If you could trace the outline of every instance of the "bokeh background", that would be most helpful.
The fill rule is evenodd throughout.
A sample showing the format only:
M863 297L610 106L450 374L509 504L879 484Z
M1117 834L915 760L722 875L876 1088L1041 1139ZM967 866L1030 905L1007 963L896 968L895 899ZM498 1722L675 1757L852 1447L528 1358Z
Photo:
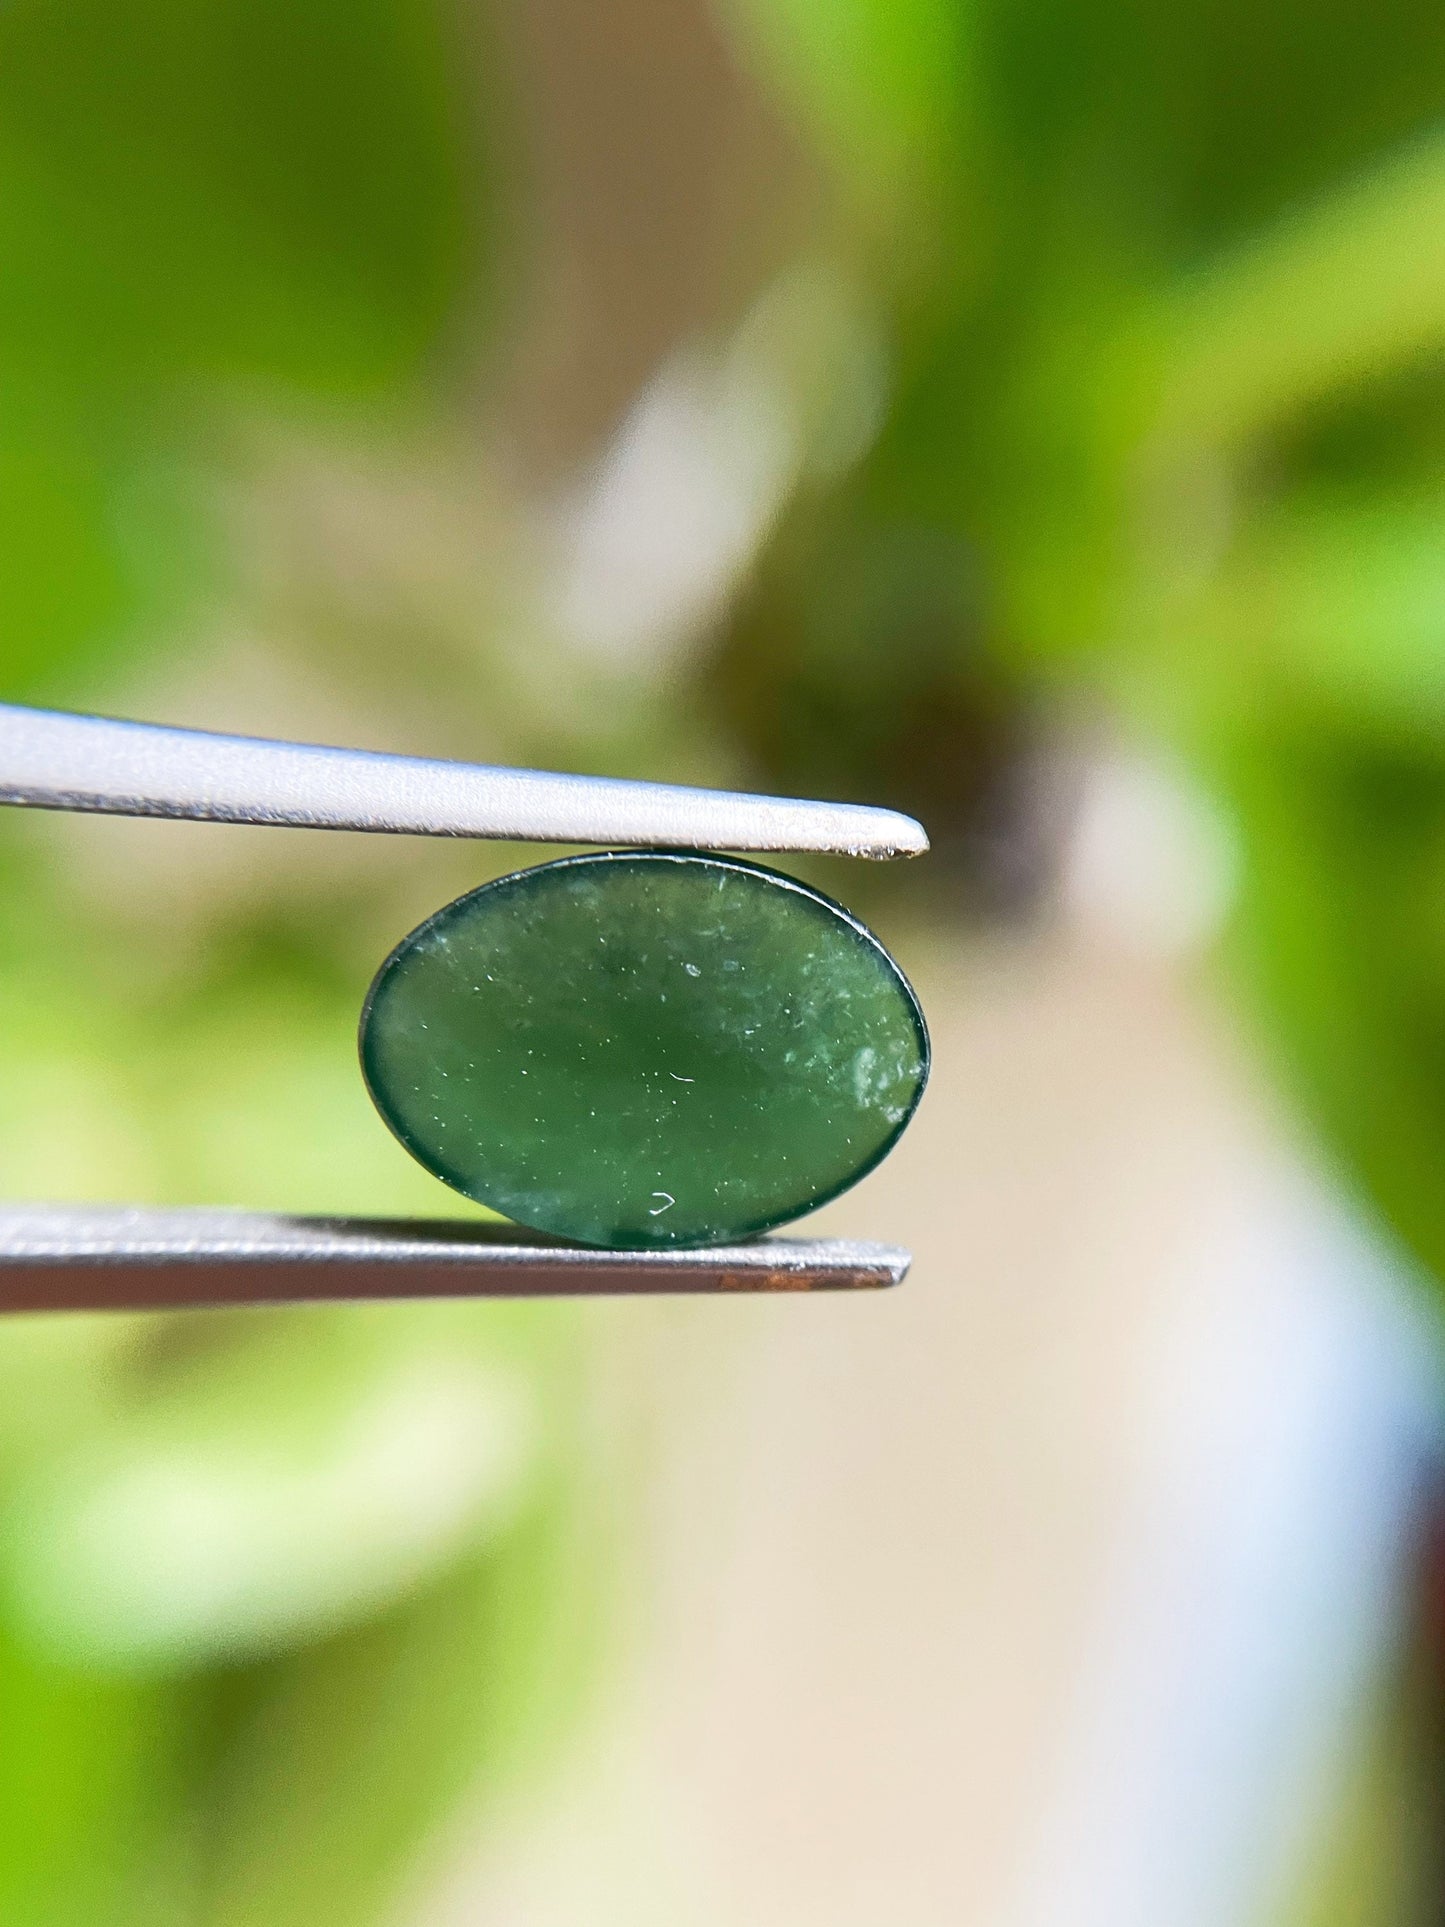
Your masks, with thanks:
M1427 1927L1445 1917L1445 1556L1438 1302L1445 1260L1445 35L1421 0L496 0L12 0L0 16L0 697L248 733L892 803L925 818L935 853L903 872L818 864L807 872L870 917L916 978L936 1031L935 1087L897 1155L818 1223L913 1246L908 1286L869 1302L338 1309L11 1321L0 1335L0 1919L19 1927L1234 1927ZM456 1214L370 1113L354 1063L354 1018L375 965L405 929L523 851L13 813L0 826L0 1189L6 1196Z

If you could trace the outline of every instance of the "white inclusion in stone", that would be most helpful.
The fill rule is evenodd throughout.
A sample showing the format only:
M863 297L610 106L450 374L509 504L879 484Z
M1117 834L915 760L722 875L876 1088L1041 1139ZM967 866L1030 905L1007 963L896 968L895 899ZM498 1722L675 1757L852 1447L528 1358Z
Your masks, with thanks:
M874 1094L873 1075L877 1054L873 1048L865 1046L858 1051L854 1059L852 1070L852 1081L855 1097L859 1105L866 1105Z

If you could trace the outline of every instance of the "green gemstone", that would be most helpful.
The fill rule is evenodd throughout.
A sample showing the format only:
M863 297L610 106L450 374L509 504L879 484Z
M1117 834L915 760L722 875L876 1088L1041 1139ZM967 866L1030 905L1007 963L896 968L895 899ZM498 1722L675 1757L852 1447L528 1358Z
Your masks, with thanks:
M839 1194L886 1155L917 1106L928 1071L928 1036L913 990L879 942L843 909L794 880L734 859L667 853L612 853L566 859L496 880L443 908L404 940L381 967L362 1013L361 1056L366 1083L385 1122L425 1167L461 1192L528 1226L590 1244L618 1248L712 1244L768 1230Z

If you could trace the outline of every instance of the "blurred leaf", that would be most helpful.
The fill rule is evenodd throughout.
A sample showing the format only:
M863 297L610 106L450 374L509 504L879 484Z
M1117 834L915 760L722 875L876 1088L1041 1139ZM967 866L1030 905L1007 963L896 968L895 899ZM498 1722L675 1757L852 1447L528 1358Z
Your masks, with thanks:
M469 1788L491 1789L530 1763L564 1719L575 1718L592 1656L606 1623L606 1591L576 1503L575 1480L549 1484L504 1539L392 1613L301 1658L284 1658L217 1692L214 1865L201 1921L214 1927L356 1927L390 1912L418 1852Z
M940 188L960 141L969 91L970 9L958 0L728 0L728 15L770 81L796 107L826 153L868 207L876 209L894 196Z
M450 1346L440 1351L403 1326L385 1357L354 1341L367 1327L332 1317L298 1319L249 1334L259 1343L208 1349L167 1393L113 1416L77 1448L57 1455L22 1483L6 1510L3 1563L11 1607L33 1644L73 1662L148 1669L231 1662L311 1640L379 1610L508 1522L520 1506L535 1468L538 1423L533 1390L521 1372ZM296 1346L304 1351L304 1375L286 1369Z
M0 14L0 461L0 691L14 695L71 687L80 665L129 644L138 618L172 618L206 583L196 480L160 501L145 476L205 466L229 408L288 393L291 403L397 402L432 372L447 326L476 276L472 138L455 23L423 0L311 0L303 6L228 0L198 8L172 0L17 0ZM148 534L135 526L134 504L144 497L154 512Z
M1317 496L1295 495L1272 514L1258 519L1202 594L1182 633L1180 653L1212 656L1198 671L1218 684L1218 706L1234 711L1266 703L1293 713L1299 726L1337 727L1347 722L1362 734L1372 725L1405 738L1436 737L1445 725L1445 497L1371 494L1357 500Z
M1436 743L1406 755L1372 735L1291 724L1286 715L1264 713L1251 728L1241 721L1214 748L1214 761L1246 840L1243 890L1229 945L1260 1022L1260 1042L1318 1126L1333 1157L1437 1277L1445 1277L1445 1216L1440 1207L1439 1172L1445 1138L1445 912L1445 766Z
M5 216L13 248L1 311L12 348L131 404L137 375L180 387L198 375L250 381L259 376L334 395L415 379L473 270L463 175L469 144L457 29L439 7L393 0L311 0L299 7L268 0L216 0L201 9L176 1L14 0L0 23L0 119L11 180Z
M1436 134L1317 201L1313 207L1193 274L1174 301L1172 345L1156 431L1161 440L1235 439L1273 427L1310 403L1355 385L1378 383L1398 367L1445 348L1445 135Z
M0 1630L0 1918L27 1927L167 1927L186 1919L187 1842L175 1819L190 1760L191 1717L183 1691L169 1685L111 1679L37 1658Z

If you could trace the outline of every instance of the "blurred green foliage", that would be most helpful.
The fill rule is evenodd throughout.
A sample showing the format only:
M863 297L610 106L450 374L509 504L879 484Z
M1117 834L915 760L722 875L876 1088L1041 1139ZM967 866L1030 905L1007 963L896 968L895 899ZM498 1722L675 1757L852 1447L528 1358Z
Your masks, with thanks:
M182 470L225 428L214 402L282 389L314 409L366 397L395 407L441 360L447 327L478 276L478 144L456 25L437 8L377 0L351 7L124 0L114 8L23 0L0 19L0 380L0 669L10 694L75 693L102 653L137 645L137 627L182 608L208 547Z
M1445 1278L1445 898L1445 62L1437 14L1419 1L1155 5L1113 0L977 0L959 7L947 47L928 11L873 4L870 24L830 35L831 8L801 4L735 13L746 50L808 123L834 119L852 89L869 97L857 124L909 138L911 161L888 211L841 166L855 248L891 309L899 349L894 403L871 456L833 497L799 504L724 649L716 674L777 771L846 778L905 799L945 825L979 803L959 765L982 771L1013 716L1105 706L1132 732L1181 756L1236 830L1244 862L1230 946L1265 1044L1352 1180L1435 1274ZM966 113L918 112L953 70L967 48ZM826 39L834 61L856 52L847 88L813 50Z
M579 1690L595 1604L577 1583L585 1516L569 1419L578 1363L569 1328L555 1320L431 1308L204 1318L23 1320L0 1334L0 1914L27 1927L356 1926L388 1910L422 1843L477 1775L498 1784L528 1758ZM84 704L154 668L232 584L217 492L253 419L361 424L373 435L440 413L464 372L455 344L485 303L488 218L482 37L427 0L18 2L0 23L0 696ZM360 1093L351 1040L361 986L305 911L257 897L185 924L135 916L40 825L6 824L0 860L0 1152L8 1194L206 1199L345 1211L446 1208L389 1145Z

